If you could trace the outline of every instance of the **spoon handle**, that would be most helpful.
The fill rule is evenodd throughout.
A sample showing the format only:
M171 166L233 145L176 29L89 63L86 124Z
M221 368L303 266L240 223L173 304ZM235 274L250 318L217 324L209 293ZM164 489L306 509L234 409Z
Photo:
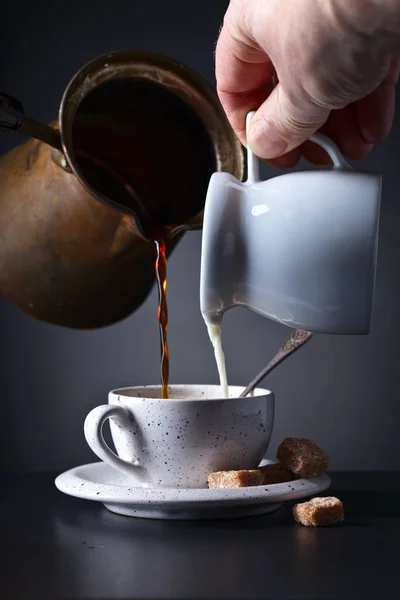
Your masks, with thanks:
M254 389L271 371L288 357L310 340L312 336L312 333L304 330L295 330L288 338L270 362L261 370L240 395L240 397L244 397L251 393Z

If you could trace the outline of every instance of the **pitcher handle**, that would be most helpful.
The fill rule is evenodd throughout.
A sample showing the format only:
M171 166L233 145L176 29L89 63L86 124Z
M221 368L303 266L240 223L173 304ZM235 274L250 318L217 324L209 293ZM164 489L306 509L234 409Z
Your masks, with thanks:
M336 144L331 139L325 135L320 133L315 133L310 137L310 141L315 143L324 149L330 157L333 163L333 169L349 170L353 170L351 165L346 161ZM259 168L259 159L248 146L247 151L247 168L248 172L247 183L255 183L260 181ZM248 138L249 128L256 111L252 111L247 114L246 123L246 136Z
M259 168L259 159L247 145L247 183L251 184L260 181ZM252 111L247 114L246 121L246 138L248 138L250 125L256 111Z

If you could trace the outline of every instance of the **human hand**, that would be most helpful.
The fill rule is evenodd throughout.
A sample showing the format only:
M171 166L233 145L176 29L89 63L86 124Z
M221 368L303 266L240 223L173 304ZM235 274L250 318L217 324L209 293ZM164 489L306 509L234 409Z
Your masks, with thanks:
M258 110L251 124L248 143L256 154L278 166L287 167L295 165L302 154L310 161L322 164L328 162L326 153L314 144L306 141L318 129L336 142L343 153L350 159L361 159L377 143L386 138L392 126L395 102L395 87L400 71L400 2L396 0L231 0L218 41L216 52L216 73L218 94L233 128L242 142L246 144L245 127L246 114L251 110Z

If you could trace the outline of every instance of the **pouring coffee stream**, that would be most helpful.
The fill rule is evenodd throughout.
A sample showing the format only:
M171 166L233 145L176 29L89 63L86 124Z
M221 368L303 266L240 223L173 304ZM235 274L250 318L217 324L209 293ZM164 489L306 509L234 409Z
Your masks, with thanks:
M178 62L164 56L145 52L122 51L98 57L78 71L67 86L61 102L58 121L49 126L25 116L22 104L3 93L0 102L0 121L3 132L19 131L35 137L0 157L0 257L0 293L25 312L42 321L77 329L88 329L106 326L124 319L137 309L148 296L155 282L154 269L156 254L153 231L163 231L167 257L171 254L185 231L201 227L206 190L211 174L219 170L241 177L243 172L243 155L241 145L234 135L212 86L199 75Z
M213 88L193 71L167 57L141 52L118 52L94 59L74 76L63 94L57 123L47 126L25 116L22 104L4 93L0 98L0 123L2 131L21 131L34 138L0 158L0 293L25 312L42 321L82 330L110 325L130 315L146 299L155 282L154 266L159 269L160 315L164 313L162 347L166 350L167 312L161 309L166 290L166 261L184 232L204 226L201 268L201 309L207 321L218 325L224 311L234 306L245 306L293 328L330 333L368 333L370 324L377 243L380 190L380 177L351 171L332 142L319 135L314 140L328 150L334 163L334 170L288 174L263 182L258 180L257 159L249 154L249 180L243 183L243 150L229 124ZM168 376L168 352L164 350L163 373Z
M49 126L44 125L26 116L22 105L19 101L4 93L0 93L0 131L19 131L31 136L52 147L53 156L64 169L70 171L64 156L59 132ZM159 298L158 317L160 332L161 362L162 398L168 398L169 365L169 356L167 339L168 321L168 315L166 291L167 281L167 261L165 236L169 232L160 229L151 233L150 237L154 238L157 256L155 262L156 277ZM135 207L134 215L139 215L140 223L149 223L151 219L145 204L122 175L107 163L83 151L76 150L76 154L92 169L97 168L114 182L118 182L132 196L132 203L118 205L120 212L128 213ZM243 393L244 396L250 393L254 388L270 371L304 343L311 334L306 337L300 336L295 331L275 358L247 387ZM222 392L226 397L228 393L224 356L221 345L220 330L211 325L209 329L210 337L215 347L215 353L219 371L222 378ZM258 173L258 166L250 154L248 167L249 177L256 177ZM111 208L119 199L116 193L110 202ZM175 228L175 235L179 232L179 228Z
M0 93L0 131L20 131L52 147L53 158L66 170L71 171L62 153L63 151L59 133L51 127L42 124L26 116L22 104L14 98L4 93ZM153 234L157 256L155 261L156 281L157 279L159 297L158 318L160 329L162 394L163 398L168 398L169 363L167 338L168 318L166 294L166 282L167 254L165 238L168 232L160 230L157 235ZM127 204L118 202L118 194L109 199L109 205L113 208L117 203L119 211L130 214L138 218L142 226L151 222L151 217L144 203L133 189L129 182L117 171L105 162L83 151L76 150L76 155L92 169L99 169L111 182L118 182L132 198L132 203ZM179 233L178 229L175 234Z
M59 133L54 129L26 116L23 106L18 100L0 91L0 132L19 131L53 147L53 158L57 157L57 162L66 170L70 170L62 154L63 150ZM165 233L161 229L157 234L153 234L157 254L155 264L156 277L159 298L158 319L160 331L161 365L162 397L168 399L169 365L169 354L167 338L168 322L167 295L167 263ZM139 214L141 222L150 222L150 217L144 203L134 191L131 185L115 170L106 163L84 152L77 150L77 155L93 167L100 169L114 180L120 183L132 197L136 210L135 214ZM209 329L210 337L215 347L215 353L219 371L223 379L222 388L223 395L227 396L228 392L225 367L225 360L222 349L220 332ZM249 394L271 369L270 364L267 370L262 371L247 387L243 393L243 397ZM130 205L119 204L119 210L125 212L130 210ZM250 159L248 169L254 175L256 167ZM117 201L115 197L109 201L111 207ZM273 364L278 365L283 358Z

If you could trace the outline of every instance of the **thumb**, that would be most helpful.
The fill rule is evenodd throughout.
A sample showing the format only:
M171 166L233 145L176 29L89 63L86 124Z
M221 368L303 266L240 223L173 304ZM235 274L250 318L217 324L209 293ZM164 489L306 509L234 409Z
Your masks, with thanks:
M290 100L281 83L278 83L270 95L254 115L249 132L248 144L255 154L264 159L273 159L279 157L302 144L326 122L331 109L318 106L306 97L297 97L295 103Z

